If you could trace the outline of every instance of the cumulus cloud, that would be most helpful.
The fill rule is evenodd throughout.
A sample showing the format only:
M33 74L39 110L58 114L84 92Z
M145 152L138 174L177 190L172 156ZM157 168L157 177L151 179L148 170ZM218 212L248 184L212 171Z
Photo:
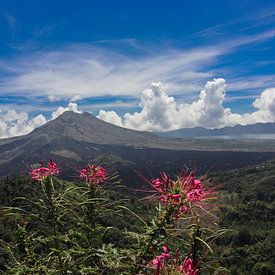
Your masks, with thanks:
M164 131L182 128L188 128L198 126L209 128L218 128L226 126L233 126L237 124L245 125L260 122L275 122L275 88L268 89L264 90L254 102L253 106L256 110L255 112L242 114L233 113L229 108L224 108L223 103L226 96L226 84L224 79L219 78L207 82L204 88L199 94L199 98L191 103L186 103L178 104L175 100L173 96L169 96L167 92L167 87L160 82L152 84L150 88L143 91L140 103L141 112L130 113L126 113L123 117L119 117L117 113L113 111L108 111L100 110L98 117L102 120L128 128L139 130L154 131Z
M99 114L97 117L112 124L122 127L123 126L121 117L115 112L113 111L107 111L101 110L100 109Z
M24 112L18 112L15 110L9 110L6 112L0 111L0 138L7 138L13 136L17 136L26 134L33 130L33 129L38 127L46 123L46 118L42 115L41 114L33 118L29 118L29 117L28 113Z
M67 107L63 108L65 107L60 107L54 112L53 112L51 116L51 120L53 120L60 116L62 114L66 111L72 111L77 113L81 113L82 112L78 110L78 108L77 103L70 102Z
M120 117L115 111L100 110L97 117L107 122L123 127L137 130L148 131L164 131L182 128L188 128L198 126L209 128L218 128L226 126L233 126L237 124L245 125L260 122L275 122L275 88L266 89L253 101L254 112L241 114L235 113L229 108L225 108L223 104L226 98L226 81L222 78L218 78L207 82L205 86L201 91L197 99L190 103L178 103L173 96L168 95L168 87L160 82L152 83L150 87L142 92L139 105L140 107L140 112L127 113ZM14 110L0 111L0 138L15 136L26 134L47 122L46 118L41 114L31 119L27 112L18 112ZM78 105L74 102L70 102L67 107L60 107L51 114L50 120L54 120L59 116L66 111L73 111L77 113L82 113L78 109Z
M144 90L141 97L140 107L142 108L141 112L136 112L132 114L126 113L124 116L123 124L128 128L153 131L154 130L170 129L172 124L177 124L178 123L174 120L177 115L177 105L173 97L169 97L166 92L166 87L160 82L152 84L150 89Z
M0 109L0 138L6 138L28 134L30 132L34 129L41 126L47 122L47 120L41 113L33 118L30 118L27 112L19 112L15 110L1 111ZM59 116L66 111L73 111L79 113L82 111L79 111L76 103L69 103L68 107L60 107L55 111L51 115L51 120L55 119Z
M258 122L263 122L261 123L270 122L275 122L275 88L270 88L265 90L257 97L253 103L253 107L257 110L255 112L251 113L247 113L243 115L239 115L236 120L241 124L245 125L246 124L252 124Z
M263 121L274 120L275 114L275 88L269 88L271 89L267 89L254 101L253 105L258 111L254 113L257 114Z

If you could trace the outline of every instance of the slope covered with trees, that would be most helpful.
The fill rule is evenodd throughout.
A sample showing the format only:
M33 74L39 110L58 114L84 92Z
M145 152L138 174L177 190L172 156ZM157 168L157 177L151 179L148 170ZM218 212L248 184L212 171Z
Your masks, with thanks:
M274 274L275 270L275 223L274 219L275 213L275 161L271 161L263 164L251 167L223 172L219 177L219 181L223 183L222 191L223 197L221 211L221 225L231 230L218 241L218 249L223 260L224 265L230 268L232 274L267 274Z

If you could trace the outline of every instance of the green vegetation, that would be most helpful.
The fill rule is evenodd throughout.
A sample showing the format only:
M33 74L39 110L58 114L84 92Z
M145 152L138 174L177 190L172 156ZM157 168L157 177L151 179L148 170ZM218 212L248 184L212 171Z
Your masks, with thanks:
M232 275L250 274L255 275L273 275L275 268L275 223L274 219L275 209L275 161L270 161L263 164L247 168L224 171L217 174L210 175L214 185L221 186L219 192L220 217L219 221L220 227L229 229L229 231L216 240L214 249L215 253L212 258L215 263L217 258L221 265L230 270ZM143 222L130 212L135 212L142 220L149 224L151 219L156 213L155 204L150 201L134 198L132 192L130 199L126 199L126 189L121 193L119 189L107 188L108 192L104 192L104 197L108 204L109 211L105 211L106 215L99 217L100 226L111 228L100 241L101 245L105 244L106 250L102 250L109 257L114 254L113 248L107 245L111 243L121 251L132 245L136 245L135 238L130 238L123 233L125 229L136 237L144 231ZM38 231L46 233L50 229L33 219L31 215L21 215L19 211L14 215L6 215L3 206L21 207L33 213L40 211L27 201L21 200L15 200L15 198L25 196L37 200L41 199L41 191L38 183L30 181L28 177L6 177L0 183L0 202L1 210L0 225L1 239L7 243L17 244L26 239L26 230L33 232ZM0 270L4 270L11 260L9 252L1 245L0 250ZM129 210L118 211L117 205L122 206ZM67 223L70 224L71 216L66 216ZM74 183L62 182L68 187ZM122 274L118 266L116 272ZM46 248L38 248L42 251ZM157 252L161 253L160 247Z
M63 274L112 274L196 275L202 272L206 274L221 274L226 270L219 265L219 260L213 253L212 247L216 239L226 232L215 224L216 219L212 212L216 209L212 206L217 196L207 188L209 182L206 178L196 179L193 172L173 179L163 173L156 179L147 183L155 194L156 204L149 200L142 202L136 199L126 200L118 193L114 191L113 187L118 185L105 169L99 165L89 164L79 171L79 177L83 182L71 182L58 179L59 170L55 162L50 161L46 167L43 163L32 167L30 174L32 180L28 178L6 178L2 183L1 226L2 228L0 243L1 272L5 274Z
M271 161L264 164L244 169L233 170L224 172L219 176L218 181L223 183L222 189L223 197L221 211L221 225L231 230L233 230L218 240L217 248L223 261L223 265L228 267L233 274L243 274L268 275L275 274L275 223L274 219L275 211L275 161Z

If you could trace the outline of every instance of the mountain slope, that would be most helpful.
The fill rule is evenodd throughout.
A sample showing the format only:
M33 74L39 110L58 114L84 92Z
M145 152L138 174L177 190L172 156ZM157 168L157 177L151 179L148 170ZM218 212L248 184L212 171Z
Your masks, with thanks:
M125 151L145 148L165 148L169 149L184 148L184 143L176 141L172 142L145 132L140 132L119 127L100 120L94 117L90 113L77 114L73 112L65 112L58 118L36 129L27 135L13 138L0 140L0 175L4 175L12 173L20 173L27 170L30 164L39 162L39 160L52 158L61 162L65 170L70 166L76 166L80 163L88 162L90 160L96 158L100 159L102 154L111 154L115 151L117 155L113 157L123 162L125 161L120 159L120 155ZM128 161L126 155L125 164Z
M73 112L64 112L61 116L54 120L49 122L33 131L28 135L7 139L0 140L0 164L13 159L20 155L25 154L29 157L40 156L44 151L53 152L64 151L73 152L75 146L77 151L79 151L78 144L85 143L101 145L116 145L136 147L177 148L178 144L184 145L179 142L167 142L167 139L161 138L149 133L136 131L123 128L102 121L94 117L90 113L77 114Z
M86 163L90 161L96 161L111 166L114 171L118 170L128 176L130 170L153 171L167 170L180 171L183 165L205 171L214 164L218 168L231 168L259 162L270 158L275 157L275 142L269 142L257 141L249 143L240 141L220 141L170 139L159 137L151 133L135 131L119 127L99 120L88 113L78 114L71 112L66 112L58 118L36 129L27 135L13 138L0 140L0 176L17 173L26 173L30 165L51 158L62 164L63 175L73 172Z
M57 119L48 123L41 127L34 130L31 134L32 136L35 135L46 134L52 137L56 137L60 135L63 137L69 137L75 140L89 142L99 144L106 144L130 146L142 146L147 144L158 143L164 143L163 139L146 132L142 132L131 130L110 124L100 120L88 113L78 114L71 112L66 112Z

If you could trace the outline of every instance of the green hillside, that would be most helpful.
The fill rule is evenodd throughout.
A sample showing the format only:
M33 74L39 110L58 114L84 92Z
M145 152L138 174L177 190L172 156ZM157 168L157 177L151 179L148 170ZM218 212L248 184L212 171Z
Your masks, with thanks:
M224 265L230 268L232 274L274 274L275 270L275 223L274 219L275 213L275 161L272 161L256 166L250 168L226 171L219 175L219 181L223 183L222 191L223 197L221 211L221 225L232 230L217 244L219 252L223 260Z

